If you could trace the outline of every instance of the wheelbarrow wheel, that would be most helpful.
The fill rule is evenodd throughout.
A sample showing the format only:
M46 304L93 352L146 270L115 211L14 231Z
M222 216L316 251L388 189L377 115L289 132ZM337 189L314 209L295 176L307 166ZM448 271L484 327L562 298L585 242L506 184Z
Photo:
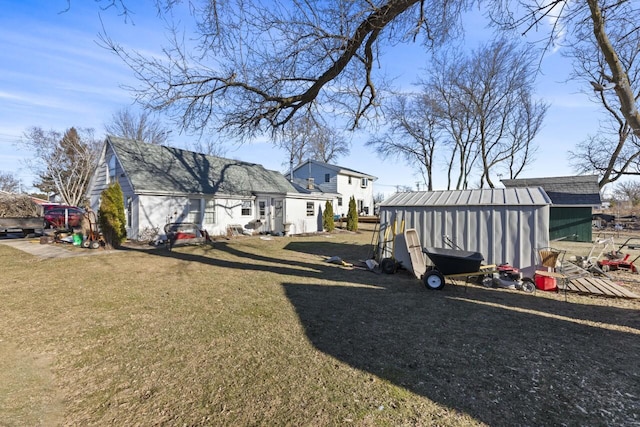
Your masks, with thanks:
M100 246L100 242L98 241L91 241L89 247L91 249L98 249Z
M426 288L430 290L439 290L443 288L445 284L445 279L443 275L439 271L435 270L431 270L426 272L423 277L423 282Z
M396 263L394 259L390 258L385 258L381 261L380 265L381 271L385 273L386 274L394 274L396 270Z

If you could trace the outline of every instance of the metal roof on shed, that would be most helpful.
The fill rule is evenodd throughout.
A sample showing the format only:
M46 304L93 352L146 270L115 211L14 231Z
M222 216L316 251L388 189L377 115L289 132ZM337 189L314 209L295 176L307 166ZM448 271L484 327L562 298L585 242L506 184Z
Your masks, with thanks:
M549 197L541 187L524 187L520 188L505 188L483 189L435 191L398 192L383 201L380 205L382 207L405 206L485 206L497 205L530 206L550 205L551 201Z

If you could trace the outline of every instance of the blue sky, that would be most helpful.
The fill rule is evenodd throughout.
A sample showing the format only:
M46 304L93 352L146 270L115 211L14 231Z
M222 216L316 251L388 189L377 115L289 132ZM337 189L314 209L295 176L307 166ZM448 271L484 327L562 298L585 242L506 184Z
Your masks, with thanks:
M132 97L121 85L136 85L133 75L119 58L97 45L97 35L103 23L113 39L130 48L151 53L158 52L165 40L161 24L156 17L152 1L131 1L130 5L136 13L129 23L112 11L101 11L93 1L72 1L70 10L63 13L67 6L67 0L40 1L0 0L0 83L0 172L14 172L30 190L33 178L23 161L30 155L15 145L29 127L37 126L62 132L72 126L94 128L101 139L104 134L104 124L118 110L132 105ZM596 132L599 112L575 83L566 82L570 69L570 63L557 52L544 58L536 96L551 104L543 128L536 141L539 147L537 159L521 177L567 176L574 173L569 164L567 152L588 135ZM362 143L369 138L365 130L353 135L351 155L339 159L337 164L377 176L375 192L391 194L399 184L415 188L418 178L411 169L398 160L380 158ZM417 73L424 68L426 55L422 54L420 45L389 47L382 64L386 72L398 77L396 81L406 87L415 82ZM282 171L286 154L265 141L238 146L231 141L225 156L262 164L268 168ZM487 34L476 24L467 36L468 44ZM174 131L171 144L183 148L189 138ZM436 170L436 189L444 189L446 185L443 171Z

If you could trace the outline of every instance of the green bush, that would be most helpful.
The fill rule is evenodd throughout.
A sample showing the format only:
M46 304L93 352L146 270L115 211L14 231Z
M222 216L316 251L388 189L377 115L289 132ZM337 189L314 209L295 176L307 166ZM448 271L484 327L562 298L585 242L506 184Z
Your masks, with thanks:
M349 202L349 207L347 215L347 222L346 226L347 230L352 231L357 231L358 227L358 215L355 198L352 195Z
M98 222L104 238L107 245L116 248L120 246L126 239L126 220L124 206L124 197L120 185L116 182L103 191L101 195L101 205L98 211Z
M327 200L325 204L325 208L323 214L323 226L326 231L330 232L334 230L335 228L334 216L333 207L331 201Z

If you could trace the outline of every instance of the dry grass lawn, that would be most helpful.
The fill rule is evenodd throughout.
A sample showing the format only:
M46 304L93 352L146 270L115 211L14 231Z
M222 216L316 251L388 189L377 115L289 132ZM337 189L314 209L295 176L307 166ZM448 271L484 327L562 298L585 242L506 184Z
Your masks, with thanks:
M339 256L352 264L367 258L372 238L371 231L266 240L255 237L216 242L213 246L176 248L172 251L134 247L102 256L42 260L0 244L0 314L0 426L181 425L407 426L506 425L640 425L640 302L571 295L537 292L533 295L515 291L449 284L441 291L429 291L408 274L383 275L327 263L324 257Z

